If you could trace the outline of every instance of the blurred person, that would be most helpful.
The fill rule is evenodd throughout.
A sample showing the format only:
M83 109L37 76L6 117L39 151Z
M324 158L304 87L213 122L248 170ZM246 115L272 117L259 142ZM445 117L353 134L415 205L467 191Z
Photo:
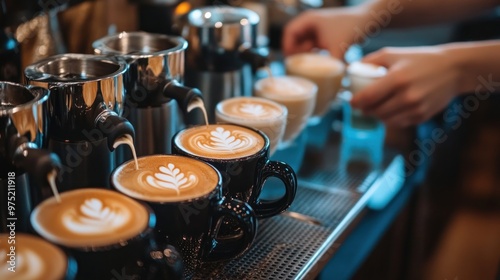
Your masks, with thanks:
M405 127L418 124L427 120L447 106L456 95L471 93L481 94L490 93L500 88L500 39L470 42L442 44L433 46L398 48L383 48L364 57L362 61L388 67L388 74L356 94L350 103L354 107L360 109L366 114L379 118L389 126ZM377 29L388 28L401 28L456 21L466 19L492 9L500 4L499 0L443 0L439 1L431 0L408 1L398 0L373 0L357 6L348 7L326 8L306 11L289 22L285 28L283 38L283 51L285 55L309 51L316 48L328 50L332 56L342 59L346 50L350 45L362 42L370 33L376 33Z

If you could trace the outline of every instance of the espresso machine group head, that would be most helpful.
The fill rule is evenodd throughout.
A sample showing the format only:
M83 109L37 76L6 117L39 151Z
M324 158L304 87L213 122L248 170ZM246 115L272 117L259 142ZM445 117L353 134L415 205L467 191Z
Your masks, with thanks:
M36 204L51 194L48 179L49 174L60 170L60 162L58 156L43 149L47 142L47 119L49 90L33 86L24 86L19 84L7 82L0 82L0 198L2 203L9 201L16 206L12 214L8 213L8 208L6 204L0 210L0 215L2 219L0 233L6 230L4 222L9 218L17 218L18 231L27 231L30 212ZM11 201L9 193L15 194L16 201Z
M25 76L29 84L40 86L50 90L48 117L48 148L61 157L62 165L57 182L62 191L83 187L109 187L109 176L115 166L114 156L113 152L116 141L126 137L133 138L135 133L132 125L124 118L120 116L123 112L124 94L124 78L128 67L125 61L115 58L100 56L80 54L64 54L50 57L28 66L25 70Z
M184 54L187 47L187 41L181 37L143 32L122 33L101 38L93 43L95 53L109 55L124 59L129 65L129 70L125 81L126 95L124 116L132 123L136 130L135 146L138 156L154 154L169 154L171 139L176 132L182 128L185 124L183 115L191 109L190 105L193 101L202 99L202 93L197 89L183 86L184 72ZM131 155L125 155L121 161L128 159Z

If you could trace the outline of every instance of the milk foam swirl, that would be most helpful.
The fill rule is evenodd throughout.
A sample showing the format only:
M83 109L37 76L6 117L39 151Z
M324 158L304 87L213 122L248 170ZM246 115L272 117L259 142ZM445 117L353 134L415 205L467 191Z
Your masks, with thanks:
M251 150L257 143L257 139L251 134L242 130L235 129L230 131L226 130L222 127L216 127L215 129L202 133L196 135L190 139L191 145L195 148L203 152L207 152L211 153L216 152L232 152L237 150L240 153L247 150Z
M18 253L16 257L16 265L15 274L7 269L11 266L8 263L7 252L4 250L0 250L0 279L38 279L40 277L44 270L43 264L45 263L41 257L41 256L32 250L26 249ZM15 276L14 278L10 277Z
M259 104L243 103L242 105L241 103L239 110L243 113L248 115L259 116L264 116L269 114L267 110L261 105Z
M16 233L15 243L7 241L12 239L8 239L9 235L3 232L0 236L0 279L19 280L24 280L28 279L33 280L62 279L67 269L67 260L62 250L40 238L30 234L20 233ZM15 266L12 266L13 262L15 262ZM12 246L16 247L13 250Z
M103 201L97 198L91 198L84 201L84 203L77 208L79 209L72 209L62 215L62 224L70 231L83 235L108 233L112 232L126 224L130 218L130 214L120 209L113 209L112 207L104 205Z
M159 166L159 171L153 175L146 175L146 181L149 186L159 189L168 189L175 190L179 196L181 189L186 189L190 188L194 186L198 183L198 177L194 174L190 173L186 176L182 171L173 164L169 163L166 168L165 166ZM138 179L139 183L143 180L141 175Z

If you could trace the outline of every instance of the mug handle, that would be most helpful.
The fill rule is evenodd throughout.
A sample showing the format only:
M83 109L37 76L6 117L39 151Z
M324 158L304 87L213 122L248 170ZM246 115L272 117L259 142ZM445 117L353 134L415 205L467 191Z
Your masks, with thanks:
M211 247L203 256L204 261L219 261L232 259L238 257L249 249L255 239L257 231L257 218L252 208L246 203L236 199L224 198L221 204L217 206L214 217L215 222L212 226L212 232L211 237L207 245ZM218 239L217 236L220 228L225 218L228 218L236 223L233 225L241 230L241 236Z
M291 204L295 198L297 187L297 179L294 170L287 163L276 161L268 161L261 171L261 175L259 181L255 184L259 187L259 191L263 189L264 184L269 177L275 177L281 180L285 187L285 194L280 198L273 200L259 200L257 196L251 199L254 210L258 218L268 218L279 214L285 211ZM260 191L254 194L256 195L260 195Z

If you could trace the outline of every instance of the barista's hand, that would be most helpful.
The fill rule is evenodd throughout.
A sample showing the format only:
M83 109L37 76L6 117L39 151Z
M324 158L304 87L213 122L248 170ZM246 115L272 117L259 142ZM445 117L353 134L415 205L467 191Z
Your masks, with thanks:
M427 120L446 106L454 96L458 94L461 74L459 67L455 67L453 56L447 53L444 48L437 46L431 47L395 48L384 48L365 57L362 61L388 67L388 74L356 94L350 103L354 107L360 109L367 115L372 115L379 118L389 126L395 126L404 127L417 124Z
M359 34L355 30L364 30L364 26L368 14L360 7L343 7L341 8L328 8L313 10L308 10L302 13L288 23L284 30L282 44L284 54L288 55L301 52L308 52L315 48L328 50L331 55L339 59L343 60L345 52L349 46L362 40L363 34Z

